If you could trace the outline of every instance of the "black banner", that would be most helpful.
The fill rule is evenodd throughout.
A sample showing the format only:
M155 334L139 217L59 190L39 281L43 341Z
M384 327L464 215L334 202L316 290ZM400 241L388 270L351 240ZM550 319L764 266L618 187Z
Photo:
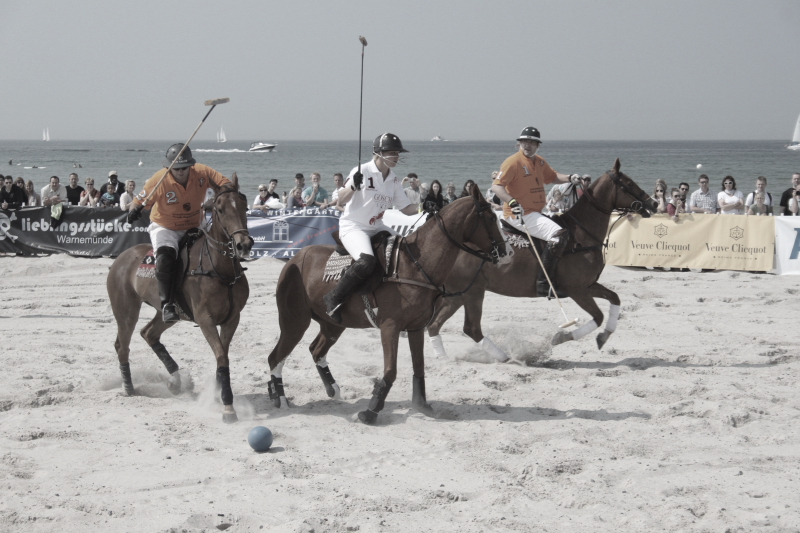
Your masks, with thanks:
M35 207L0 211L0 253L13 253L27 255L50 253L65 253L76 256L98 257L103 256L115 257L134 245L151 242L147 230L149 223L149 212L144 210L142 218L131 225L126 222L126 212L118 208L94 208L70 206L63 209L60 219L56 220L51 217L51 207Z

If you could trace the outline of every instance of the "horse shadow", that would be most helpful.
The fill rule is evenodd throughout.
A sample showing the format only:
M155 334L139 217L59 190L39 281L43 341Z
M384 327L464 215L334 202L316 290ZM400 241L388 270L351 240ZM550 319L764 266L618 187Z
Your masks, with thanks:
M487 404L456 404L451 402L434 400L430 402L432 409L429 413L412 407L410 399L405 401L386 401L377 425L382 426L405 424L412 418L420 416L434 422L476 421L533 422L560 421L576 418L604 422L622 421L631 418L650 419L651 415L644 412L615 412L604 409L591 410L577 409L563 410L533 406L518 406ZM315 400L302 404L290 404L289 409L280 409L273 407L267 393L240 394L256 409L256 416L267 416L271 419L281 418L295 414L301 414L305 416L334 416L351 422L355 421L357 412L368 408L369 399L360 399L353 403L336 401L325 399Z
M611 369L617 367L627 367L632 370L646 370L650 368L660 367L667 368L673 367L678 368L717 368L721 367L738 368L768 368L784 361L772 361L764 363L739 363L728 365L706 364L689 363L681 360L671 361L655 358L648 358L635 357L626 358L616 362L598 361L577 361L558 359L541 362L531 362L526 365L530 367L557 370L570 370L574 369L601 370Z

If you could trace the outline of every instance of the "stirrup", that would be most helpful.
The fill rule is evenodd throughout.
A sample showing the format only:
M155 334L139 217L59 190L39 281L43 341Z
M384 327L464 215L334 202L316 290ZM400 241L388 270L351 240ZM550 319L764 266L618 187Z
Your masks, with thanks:
M180 321L180 318L176 311L175 304L171 303L168 303L163 306L162 313L162 320L166 323L172 323Z
M549 285L546 280L542 281L537 281L537 295L542 297L546 297L549 299L555 298L554 294L558 296L559 299L564 299L568 297L566 293L556 288L555 291Z

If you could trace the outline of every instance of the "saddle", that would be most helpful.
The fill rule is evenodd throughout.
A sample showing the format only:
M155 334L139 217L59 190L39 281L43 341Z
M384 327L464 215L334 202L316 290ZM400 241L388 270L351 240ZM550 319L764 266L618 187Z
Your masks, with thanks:
M508 236L507 242L516 248L530 248L530 242L528 238L528 234L521 230L520 230L502 218L500 220L503 232ZM542 254L546 243L542 240L535 237L531 236L534 243L540 255Z
M370 295L379 287L386 275L391 258L391 254L395 244L395 240L389 231L381 231L370 238L371 244L379 263L368 279L355 292L360 295ZM355 260L347 251L340 241L338 231L333 231L332 236L336 244L336 248L329 258L324 269L323 281L327 282L338 280L344 272Z
M184 282L188 274L189 264L189 253L192 247L202 235L202 232L196 228L186 232L179 242L179 247L178 256L176 262L176 270L175 279L173 283L174 299L177 312L182 319L194 322L194 318L187 300L182 290ZM156 265L154 252L151 248L144 257L137 270L137 277L148 278L155 278L155 271Z

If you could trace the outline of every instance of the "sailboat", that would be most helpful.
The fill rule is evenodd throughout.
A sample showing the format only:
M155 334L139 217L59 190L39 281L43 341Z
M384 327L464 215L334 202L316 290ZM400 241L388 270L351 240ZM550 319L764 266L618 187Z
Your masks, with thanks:
M227 142L227 141L223 127L221 127L219 132L217 134L217 142L223 143Z
M49 131L49 127L46 127L43 131L43 141L50 141Z
M799 115L794 131L791 144L787 147L792 150L800 150L800 117Z

